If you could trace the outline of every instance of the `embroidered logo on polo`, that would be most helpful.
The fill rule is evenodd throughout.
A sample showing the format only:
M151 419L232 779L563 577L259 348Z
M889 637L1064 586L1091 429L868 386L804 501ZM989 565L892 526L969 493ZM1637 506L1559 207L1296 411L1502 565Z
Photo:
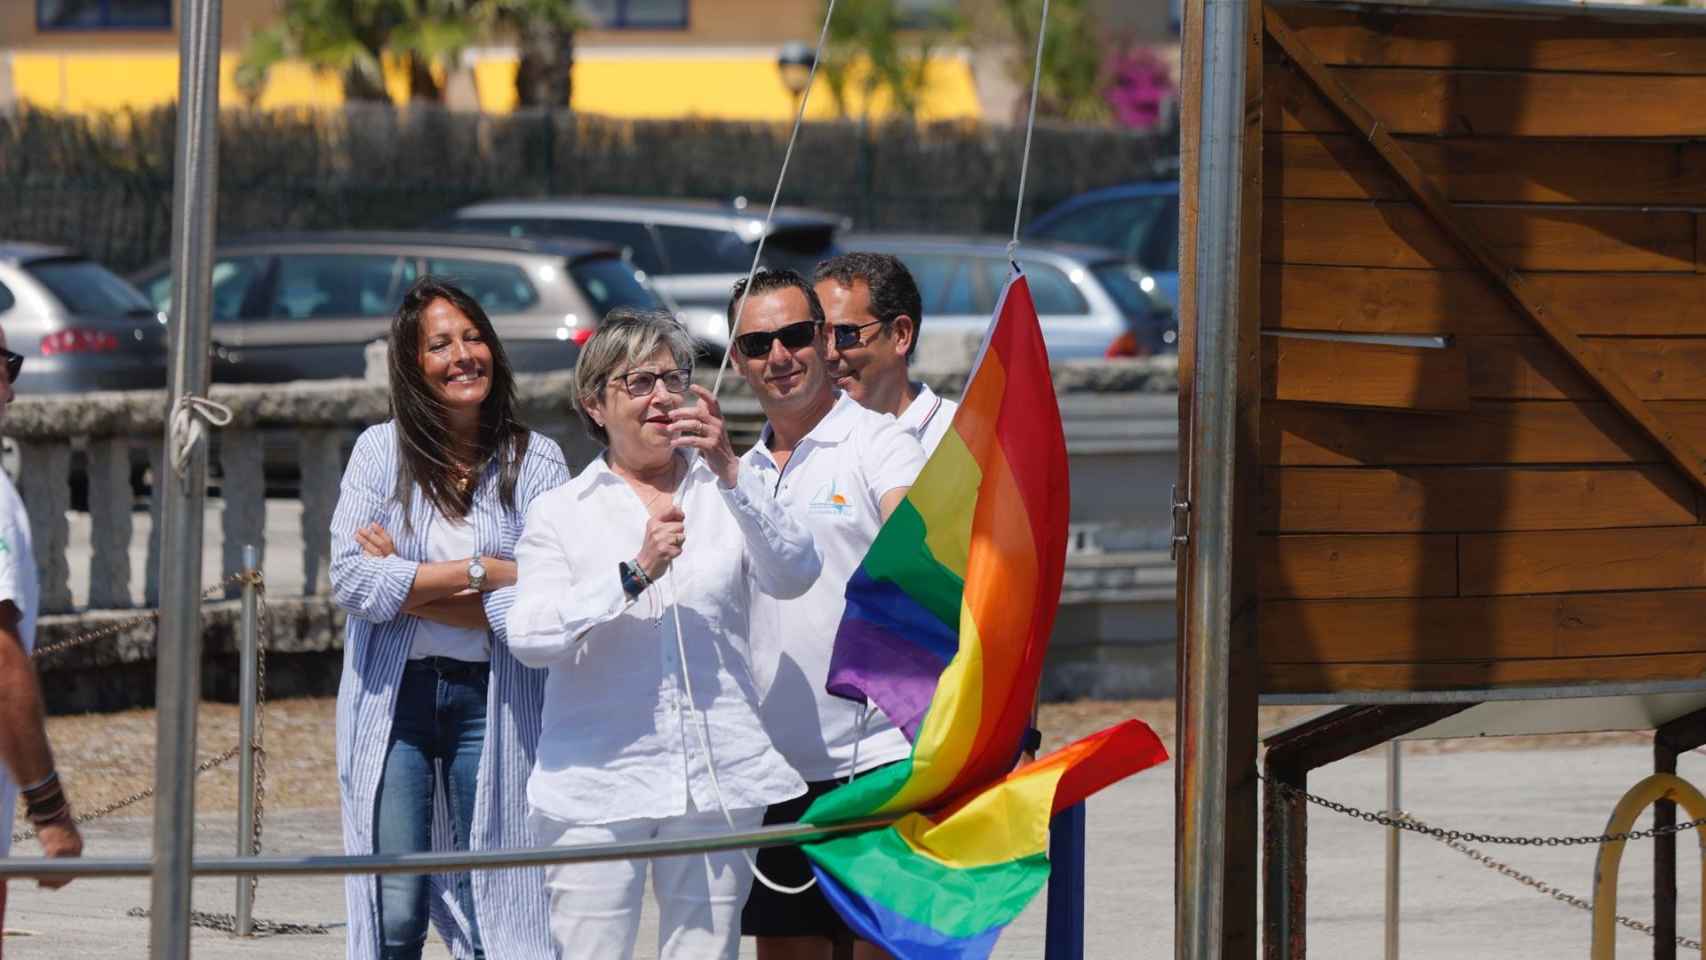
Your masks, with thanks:
M841 494L835 491L834 482L825 484L816 491L808 502L808 512L813 515L835 516L844 518L852 515L852 504Z

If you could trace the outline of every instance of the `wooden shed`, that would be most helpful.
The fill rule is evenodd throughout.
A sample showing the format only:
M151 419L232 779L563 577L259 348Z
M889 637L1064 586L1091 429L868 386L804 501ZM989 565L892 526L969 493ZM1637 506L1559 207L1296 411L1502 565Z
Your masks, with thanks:
M1706 688L1706 16L1697 11L1539 4L1254 3L1236 6L1242 98L1230 105L1213 59L1228 52L1226 24L1216 44L1213 4L1187 5L1183 166L1180 537L1182 542L1180 956L1213 938L1230 957L1255 953L1255 706L1258 697L1418 709L1367 713L1357 750L1480 698ZM1210 875L1226 892L1218 930L1204 931L1192 889ZM1204 830L1220 831L1225 846L1197 845Z

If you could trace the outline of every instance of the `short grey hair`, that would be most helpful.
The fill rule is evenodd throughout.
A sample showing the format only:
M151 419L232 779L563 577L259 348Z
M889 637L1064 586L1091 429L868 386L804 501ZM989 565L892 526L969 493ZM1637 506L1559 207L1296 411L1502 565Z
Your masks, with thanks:
M609 445L609 433L592 418L590 400L601 396L606 385L620 370L647 359L661 347L668 348L679 367L692 368L696 345L691 336L667 310L619 307L610 311L600 326L582 347L575 366L574 401L576 411L588 433L602 445Z

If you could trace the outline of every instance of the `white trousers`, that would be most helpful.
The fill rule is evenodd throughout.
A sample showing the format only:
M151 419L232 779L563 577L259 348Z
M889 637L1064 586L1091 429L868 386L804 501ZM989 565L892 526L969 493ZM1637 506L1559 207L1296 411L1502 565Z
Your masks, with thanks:
M649 864L659 913L658 960L735 959L738 955L741 911L752 884L752 871L741 850L716 853L664 858L557 865L545 868L550 900L550 931L564 958L629 958L634 952ZM568 824L533 810L529 822L539 843L552 846L659 839L728 831L722 813L691 810L684 816L662 819L635 819L595 825ZM737 830L750 830L762 825L763 808L730 811Z

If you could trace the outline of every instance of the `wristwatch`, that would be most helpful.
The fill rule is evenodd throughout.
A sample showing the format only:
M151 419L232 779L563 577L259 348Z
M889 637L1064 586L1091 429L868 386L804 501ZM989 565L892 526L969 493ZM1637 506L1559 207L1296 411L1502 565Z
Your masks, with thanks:
M470 558L467 569L469 590L482 591L485 586L487 571L478 554Z
M630 600L636 600L653 581L644 571L637 562L625 561L619 563L618 568L620 582L624 592Z

